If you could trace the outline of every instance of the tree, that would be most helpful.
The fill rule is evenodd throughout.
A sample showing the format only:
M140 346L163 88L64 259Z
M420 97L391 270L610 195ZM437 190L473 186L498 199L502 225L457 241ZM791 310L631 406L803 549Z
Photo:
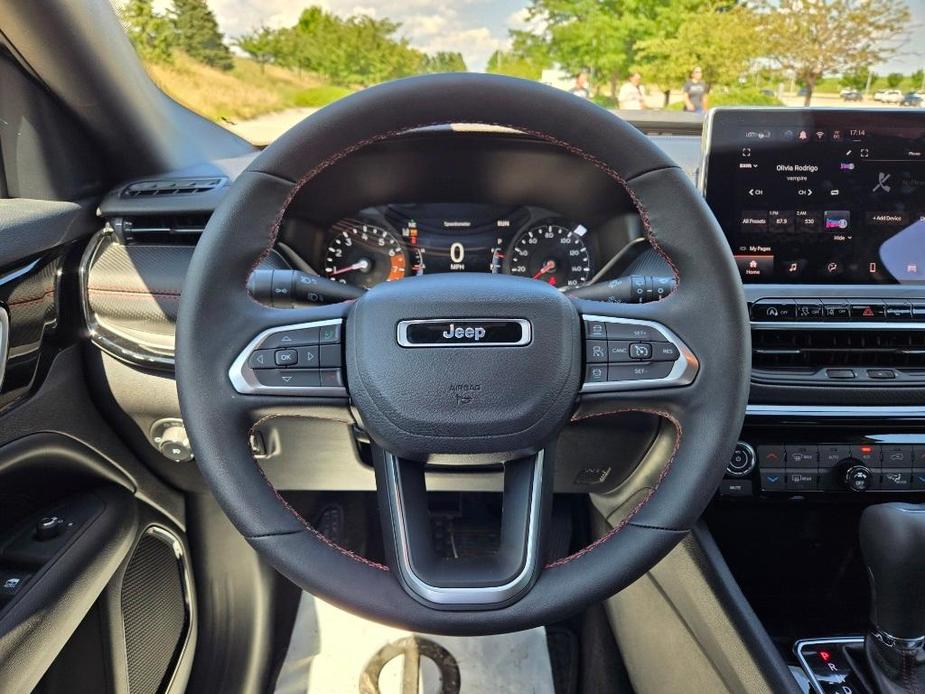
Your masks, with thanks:
M248 34L241 35L232 42L242 50L250 55L260 66L263 73L266 64L272 62L280 50L280 33L265 26L262 26Z
M780 68L792 71L797 79L806 86L805 106L810 106L817 80L828 74L839 74L888 61L900 48L912 18L906 0L756 0L755 6L761 14L764 51Z
M429 73L454 72L466 72L467 68L462 54L458 52L439 51L433 55L425 56L423 63L423 71Z
M865 66L847 70L843 73L840 79L840 84L844 87L854 89L858 91L862 91L866 90L869 80L875 79L875 75Z
M745 5L730 5L725 1L712 1L701 7L691 9L674 17L677 27L665 26L658 36L640 41L637 45L639 59L646 73L665 88L669 85L683 83L694 66L701 66L706 81L713 84L735 85L763 50L755 14Z
M888 74L886 78L888 87L891 89L897 89L904 80L904 75L901 73L894 72Z
M130 0L119 9L119 16L129 38L141 58L148 62L170 62L175 41L175 34L173 26L167 17L155 12L152 4L153 0Z
M223 42L223 35L219 30L216 18L208 6L206 0L173 0L173 19L176 30L178 47L194 59L213 67L228 71L234 66L230 50Z
M541 28L541 32L535 40L544 42L549 59L573 74L588 68L598 93L603 83L610 83L611 96L615 96L620 77L624 76L636 60L634 51L636 40L651 33L657 8L672 0L532 0L528 10L528 20Z
M919 69L910 74L910 79L912 83L912 87L915 89L921 89L925 90L925 70Z

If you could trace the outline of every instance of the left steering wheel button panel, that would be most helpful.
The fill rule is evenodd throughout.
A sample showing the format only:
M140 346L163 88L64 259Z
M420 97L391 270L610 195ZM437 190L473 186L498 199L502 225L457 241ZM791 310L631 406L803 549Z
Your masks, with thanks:
M235 389L242 394L264 394L345 397L341 335L342 319L332 319L318 322L271 328L256 336L234 361L229 371L229 377Z

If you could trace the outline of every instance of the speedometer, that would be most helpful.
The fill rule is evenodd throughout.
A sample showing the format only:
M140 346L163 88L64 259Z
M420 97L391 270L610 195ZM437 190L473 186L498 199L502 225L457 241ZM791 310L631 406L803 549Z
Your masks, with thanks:
M368 288L385 281L392 281L405 277L407 270L407 257L400 241L393 233L379 226L351 221L345 221L334 226L334 234L328 244L324 259L324 272L329 278L356 286Z
M510 267L510 274L529 277L563 288L581 286L590 280L592 272L590 253L582 237L586 230L581 226L570 229L558 224L545 224L528 229L520 234L512 244Z

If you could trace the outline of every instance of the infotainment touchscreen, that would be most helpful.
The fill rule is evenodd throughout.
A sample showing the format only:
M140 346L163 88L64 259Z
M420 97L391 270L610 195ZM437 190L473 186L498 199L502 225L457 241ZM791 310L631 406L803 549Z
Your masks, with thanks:
M925 284L925 113L919 111L824 109L721 109L712 114L705 129L706 155L702 177L706 197L727 237L745 283L886 284Z

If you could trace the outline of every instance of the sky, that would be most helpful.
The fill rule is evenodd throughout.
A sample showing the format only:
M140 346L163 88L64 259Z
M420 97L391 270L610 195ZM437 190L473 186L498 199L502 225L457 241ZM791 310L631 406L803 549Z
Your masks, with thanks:
M225 35L231 38L262 25L274 27L293 25L304 7L315 4L342 15L362 13L378 18L386 17L402 23L400 31L415 47L430 53L440 50L462 52L469 70L484 71L488 58L496 49L509 47L508 29L525 27L526 0L208 0ZM925 0L907 0L913 14L914 25L909 38L898 56L886 64L875 68L880 73L895 71L907 73L925 67ZM167 4L169 0L159 0L159 4Z
M273 27L293 25L304 7L314 4L343 15L362 13L378 18L388 18L402 23L401 34L408 38L414 47L430 53L440 50L461 52L470 70L482 71L493 51L508 46L508 29L523 27L525 0L359 0L245 0L208 0L224 33L229 36L236 36L262 24Z

